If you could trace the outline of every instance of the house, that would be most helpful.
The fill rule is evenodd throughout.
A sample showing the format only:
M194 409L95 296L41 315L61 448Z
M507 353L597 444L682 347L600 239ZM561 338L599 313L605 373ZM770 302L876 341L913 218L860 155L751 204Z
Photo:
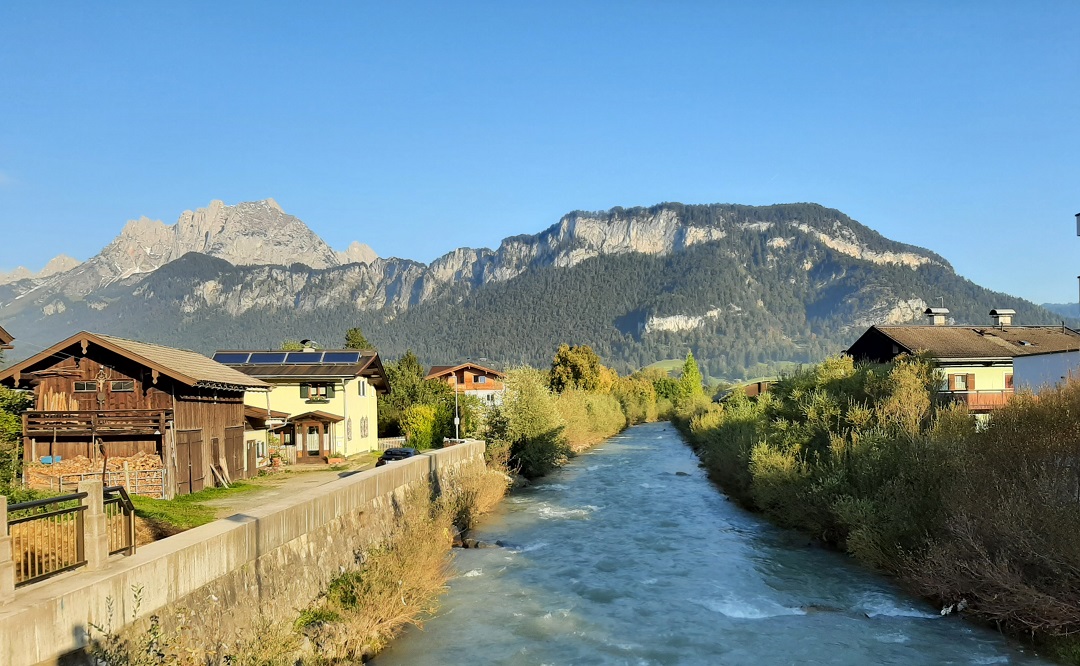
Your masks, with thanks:
M1080 377L1080 344L1071 350L1039 352L1025 355L1014 359L1014 381L1017 390L1028 390L1037 393L1046 388L1052 388L1072 378Z
M469 362L451 366L433 366L424 379L431 379L445 382L460 394L473 395L490 404L501 404L505 377L504 373Z
M379 356L375 351L308 349L300 351L263 350L222 350L214 353L214 359L246 375L266 382L273 387L269 393L252 392L244 398L250 414L262 411L264 428L259 449L268 452L270 432L276 437L285 457L295 463L325 463L335 452L346 456L377 450L377 393L388 393L387 377ZM254 437L258 429L249 432Z
M14 348L12 344L14 337L7 332L3 327L0 327L0 350L10 350Z
M1 372L0 383L10 388L34 390L35 407L22 415L24 461L58 463L81 455L106 467L109 460L149 454L160 457L156 495L166 497L194 492L218 482L243 477L255 472L244 446L244 392L270 389L267 384L217 363L199 353L82 331Z
M1019 326L1011 324L1015 311L1003 309L991 310L992 326L946 325L948 310L943 308L930 308L924 313L932 320L930 325L872 326L846 351L857 361L886 362L901 354L928 353L944 374L944 382L939 393L965 404L975 413L987 413L1006 404L1014 392L1014 376L1016 360L1030 356L1080 349L1080 333L1062 326Z

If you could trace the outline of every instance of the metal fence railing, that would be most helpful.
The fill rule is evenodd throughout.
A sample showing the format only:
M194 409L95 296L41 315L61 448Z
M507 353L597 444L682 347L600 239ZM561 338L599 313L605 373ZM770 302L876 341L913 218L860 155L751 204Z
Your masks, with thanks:
M83 480L76 493L8 505L6 497L0 494L0 605L12 600L15 589L81 567L96 569L106 566L110 556L117 554L133 555L136 549L135 518L134 506L124 486L104 487L99 480Z
M108 555L120 553L127 555L134 554L136 546L135 533L135 516L133 504L128 494L123 486L111 486L103 489L103 505L106 521L106 530L108 537Z
M81 501L88 496L85 491L69 495L8 505L6 527L7 535L11 537L12 559L14 566L15 586L19 587L59 573L86 565L84 517L87 506Z

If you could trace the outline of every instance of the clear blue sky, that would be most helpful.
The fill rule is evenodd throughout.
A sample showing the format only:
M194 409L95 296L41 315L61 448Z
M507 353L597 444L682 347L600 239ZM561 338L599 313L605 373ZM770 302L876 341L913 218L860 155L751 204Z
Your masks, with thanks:
M181 212L220 198L229 203L272 197L340 250L355 238L382 254L428 261L458 246L494 246L505 236L540 231L567 212L663 202L762 204L811 201L837 208L891 238L931 248L947 257L962 274L986 286L1042 301L1076 299L1080 252L1073 216L1080 208L1080 2L604 2L485 3L319 2L5 2L0 7L0 219L4 232L0 270L23 264L36 269L61 251L85 260L112 239L128 219L144 215L173 223Z

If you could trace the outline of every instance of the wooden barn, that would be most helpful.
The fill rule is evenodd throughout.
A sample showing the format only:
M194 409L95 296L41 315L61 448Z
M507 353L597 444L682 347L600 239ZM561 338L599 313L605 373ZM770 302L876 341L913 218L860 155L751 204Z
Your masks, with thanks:
M51 464L60 467L65 460L91 461L98 473L117 468L117 459L160 459L159 491L151 494L167 497L193 492L254 473L253 451L246 451L244 391L268 390L270 385L193 352L83 331L30 358L0 372L0 385L35 391L35 409L23 413L23 460L49 474Z

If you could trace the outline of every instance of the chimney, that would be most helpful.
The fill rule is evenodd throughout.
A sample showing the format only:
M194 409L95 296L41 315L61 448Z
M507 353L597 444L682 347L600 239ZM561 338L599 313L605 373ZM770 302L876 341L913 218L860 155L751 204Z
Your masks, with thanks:
M940 308L927 308L923 313L930 319L930 323L935 326L945 326L949 312L947 308L942 307Z
M305 339L300 341L304 352L312 352L316 351L320 348L317 342L309 339Z
M995 309L990 311L990 315L994 321L994 327L1001 327L1012 325L1012 320L1016 310L1010 309Z

